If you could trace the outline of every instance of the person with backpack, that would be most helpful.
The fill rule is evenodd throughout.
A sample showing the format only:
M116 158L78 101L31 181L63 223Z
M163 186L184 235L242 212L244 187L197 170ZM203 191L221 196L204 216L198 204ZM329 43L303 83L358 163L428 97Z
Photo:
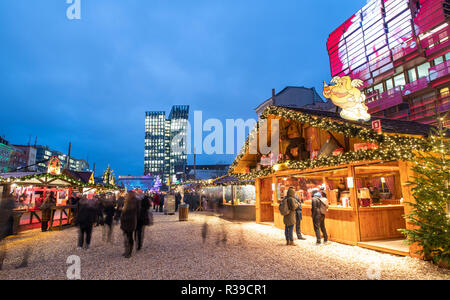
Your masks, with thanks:
M293 238L294 225L296 224L296 211L298 207L298 204L295 198L295 190L291 187L289 189L286 197L284 197L280 204L279 210L282 216L283 214L283 220L285 225L285 229L286 245L295 246Z
M328 201L325 194L317 190L313 192L312 207L312 216L314 228L316 235L317 240L316 244L319 245L321 244L321 230L323 235L324 240L324 244L328 244L328 237L325 226L325 216L328 209Z

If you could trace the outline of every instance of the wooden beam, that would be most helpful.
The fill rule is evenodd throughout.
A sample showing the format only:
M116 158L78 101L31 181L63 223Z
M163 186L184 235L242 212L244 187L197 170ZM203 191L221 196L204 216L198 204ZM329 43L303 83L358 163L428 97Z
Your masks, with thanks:
M355 229L355 238L357 242L361 242L361 231L360 226L361 226L360 222L358 197L357 195L356 180L355 167L353 166L349 166L348 169L348 177L354 178L353 179L353 188L350 188L350 200L354 214L355 218L354 217Z

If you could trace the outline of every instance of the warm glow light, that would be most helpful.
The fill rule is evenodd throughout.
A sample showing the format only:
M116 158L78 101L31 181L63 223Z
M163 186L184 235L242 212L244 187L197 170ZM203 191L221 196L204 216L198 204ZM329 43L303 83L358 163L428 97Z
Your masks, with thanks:
M347 184L348 188L354 188L353 179L353 177L347 177Z

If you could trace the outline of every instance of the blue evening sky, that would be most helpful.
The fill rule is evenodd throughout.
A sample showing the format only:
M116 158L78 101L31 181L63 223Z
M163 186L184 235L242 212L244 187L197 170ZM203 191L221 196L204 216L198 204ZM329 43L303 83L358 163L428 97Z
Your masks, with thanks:
M144 126L145 110L164 110L168 112L173 104L188 104L193 110L203 110L203 119L255 118L254 108L270 97L272 87L279 91L288 85L322 88L322 80L330 80L330 71L326 43L329 34L365 4L365 0L323 0L319 1L305 0L169 0L81 0L81 20L68 20L66 16L67 0L1 0L0 5L0 134L14 144L24 144L38 136L38 143L66 153L70 141L74 157L88 159L91 165L96 161L98 176L110 163L116 175L142 175L144 155ZM199 155L198 163L212 164L221 162L231 163L235 155Z

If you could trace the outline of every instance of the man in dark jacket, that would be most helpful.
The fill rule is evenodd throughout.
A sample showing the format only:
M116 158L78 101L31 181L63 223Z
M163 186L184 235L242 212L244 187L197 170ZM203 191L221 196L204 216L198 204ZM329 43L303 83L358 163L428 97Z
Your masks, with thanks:
M121 223L121 228L124 234L125 251L123 255L126 259L131 257L134 243L133 236L134 233L137 228L138 210L138 202L136 196L136 192L130 191L127 195L125 200L120 219Z
M324 205L327 205L322 202L322 193L318 191L315 191L313 195L312 204L312 216L314 228L316 234L317 242L316 244L319 245L321 244L321 232L319 231L322 231L324 239L324 241L325 245L328 241L328 237L325 226L325 214L321 211L324 211L320 208Z
M178 208L181 202L182 197L180 192L177 192L175 195L175 212L179 211L178 210Z
M11 228L13 220L13 210L15 206L14 198L8 196L5 200L0 200L0 270L2 269L3 263L6 256L6 246L3 241L4 238L10 234Z
M97 205L93 199L89 199L83 198L78 203L78 212L76 220L76 224L79 226L78 247L79 250L83 249L83 247L87 250L90 246L93 227L95 221L97 216Z
M114 195L106 195L108 196L103 199L103 206L102 204L104 217L103 236L103 240L109 243L112 241L113 225L113 220L115 213L115 206Z
M51 192L46 198L40 207L42 215L41 218L41 231L45 233L48 229L49 222L52 218L51 213L51 208L56 205L56 199L53 192Z
M298 206L296 212L296 231L298 240L306 240L302 235L301 230L302 212L302 204L299 198L296 195L295 199Z
M136 250L139 251L142 249L143 241L144 240L145 226L146 226L150 225L149 210L151 207L151 203L149 195L145 195L140 201L138 214L137 225L135 233L135 238L137 242L137 245Z
M287 203L289 210L290 211L288 215L283 216L283 220L285 225L285 234L287 245L290 245L295 246L293 239L293 234L294 226L296 223L296 212L298 205L295 198L296 197L294 188L289 188L287 195Z

